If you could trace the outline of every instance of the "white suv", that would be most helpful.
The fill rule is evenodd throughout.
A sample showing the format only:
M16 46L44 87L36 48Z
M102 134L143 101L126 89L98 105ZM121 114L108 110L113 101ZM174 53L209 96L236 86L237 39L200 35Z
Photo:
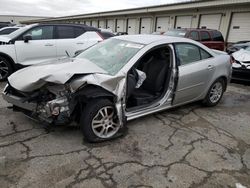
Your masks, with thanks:
M7 36L0 36L0 81L5 79L12 73L19 68L24 66L33 65L54 58L59 58L68 55L73 56L78 50L83 50L103 40L102 36L99 29L92 27L84 25L76 24L34 24L21 28Z

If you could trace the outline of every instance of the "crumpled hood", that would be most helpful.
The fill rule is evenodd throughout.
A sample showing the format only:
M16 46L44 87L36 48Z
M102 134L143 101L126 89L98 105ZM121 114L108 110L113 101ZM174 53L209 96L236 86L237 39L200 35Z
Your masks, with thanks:
M250 51L249 51L242 49L232 54L232 56L233 56L235 60L242 62L250 61Z
M0 42L3 42L8 43L11 39L5 36L0 36Z
M73 75L79 74L103 73L106 74L107 72L88 60L86 59L68 58L64 58L66 59L56 60L37 65L31 66L20 70L11 75L8 79L10 85L19 91L28 92L35 90L40 88L48 82L59 84L65 84Z

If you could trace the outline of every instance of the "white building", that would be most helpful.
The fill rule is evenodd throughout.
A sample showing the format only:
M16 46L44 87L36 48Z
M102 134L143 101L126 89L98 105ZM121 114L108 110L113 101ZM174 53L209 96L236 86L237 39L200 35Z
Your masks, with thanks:
M0 22L7 22L13 24L20 24L20 22L28 20L39 19L44 19L48 17L44 17L30 16L26 16L10 15L0 15Z
M24 21L25 24L40 22L44 23L49 22L81 23L94 26L94 27L105 28L115 31L119 31L128 32L129 34L146 33L151 33L155 31L166 31L172 28L203 28L216 29L221 31L224 37L227 42L234 42L244 40L250 40L250 0L204 0L202 1L195 1L180 3L165 5L154 6L122 10L103 12L70 16L61 17L36 20Z

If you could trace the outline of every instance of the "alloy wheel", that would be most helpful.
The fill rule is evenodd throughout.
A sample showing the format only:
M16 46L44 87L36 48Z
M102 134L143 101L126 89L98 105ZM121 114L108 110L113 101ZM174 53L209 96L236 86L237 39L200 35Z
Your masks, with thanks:
M8 76L9 70L7 63L4 61L0 60L0 79L4 79Z
M114 109L112 106L108 106L101 108L97 113L93 119L91 124L94 134L100 138L109 138L116 134L119 129L119 126L117 118L115 118L115 114Z
M223 91L223 86L221 82L216 82L211 89L209 96L210 101L213 103L217 103L220 99L222 95Z

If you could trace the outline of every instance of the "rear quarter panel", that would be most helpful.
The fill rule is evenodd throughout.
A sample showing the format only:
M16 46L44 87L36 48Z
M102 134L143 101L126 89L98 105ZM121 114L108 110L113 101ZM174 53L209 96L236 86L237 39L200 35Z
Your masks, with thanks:
M221 52L223 53L219 54L214 53L215 55L213 59L211 60L214 62L212 62L215 67L215 70L212 78L208 83L207 89L206 90L201 98L204 99L208 91L211 86L217 79L222 78L226 78L227 83L229 83L231 79L232 71L232 66L230 62L230 56Z

